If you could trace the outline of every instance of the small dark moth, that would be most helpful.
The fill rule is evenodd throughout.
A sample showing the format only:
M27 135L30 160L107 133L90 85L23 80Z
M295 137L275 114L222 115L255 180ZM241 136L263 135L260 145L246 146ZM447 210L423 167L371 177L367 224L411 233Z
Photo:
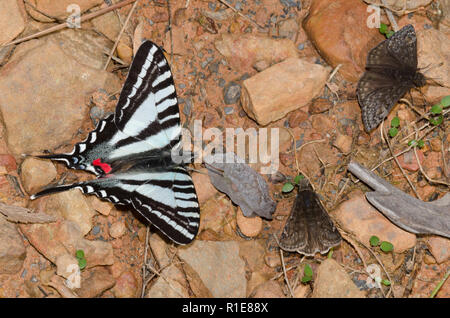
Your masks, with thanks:
M283 250L291 252L297 252L308 256L312 256L318 252L322 254L328 252L331 248L340 244L341 240L341 236L325 209L322 205L317 195L309 183L307 179L302 179L299 183L299 189L292 210L283 230L279 240L279 245Z
M417 40L415 30L412 25L407 25L390 37L382 42L370 51L367 58L366 67L366 71L359 81L357 88L357 97L362 110L362 120L366 131L369 132L376 128L387 116L394 106L402 96L412 88L425 86L426 82L425 76L418 71L417 50Z

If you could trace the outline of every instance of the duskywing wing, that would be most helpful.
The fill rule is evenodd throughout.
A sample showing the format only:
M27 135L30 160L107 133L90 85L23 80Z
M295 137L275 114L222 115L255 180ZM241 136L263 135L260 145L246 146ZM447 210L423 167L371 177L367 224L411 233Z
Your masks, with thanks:
M369 132L376 128L387 116L393 107L404 94L414 87L420 87L425 85L426 81L424 75L418 72L417 63L417 40L415 30L412 25L407 25L390 37L382 42L370 51L367 58L366 71L359 81L357 88L357 97L362 110L362 120L366 131Z
M328 252L330 248L340 244L341 240L341 236L328 214L322 205L317 195L312 188L307 179L300 180L298 193L289 217L286 223L279 240L279 245L284 251L297 252L308 256L312 256L318 252L322 254Z

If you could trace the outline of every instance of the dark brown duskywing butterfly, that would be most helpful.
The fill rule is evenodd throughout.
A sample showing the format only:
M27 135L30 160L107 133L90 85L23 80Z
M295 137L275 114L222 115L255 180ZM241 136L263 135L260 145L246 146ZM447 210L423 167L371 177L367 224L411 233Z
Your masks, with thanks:
M284 251L297 252L308 256L312 256L318 252L322 254L327 252L333 247L340 244L341 240L341 236L328 214L322 205L317 195L307 180L308 179L302 179L299 184L299 189L290 215L286 223L279 240L279 245Z
M404 94L414 87L420 87L425 85L426 81L424 75L418 72L417 63L417 40L415 30L412 25L407 25L387 39L382 42L370 51L367 58L366 71L359 81L357 88L357 97L362 110L362 120L366 131L369 132L376 128L387 116L393 107Z

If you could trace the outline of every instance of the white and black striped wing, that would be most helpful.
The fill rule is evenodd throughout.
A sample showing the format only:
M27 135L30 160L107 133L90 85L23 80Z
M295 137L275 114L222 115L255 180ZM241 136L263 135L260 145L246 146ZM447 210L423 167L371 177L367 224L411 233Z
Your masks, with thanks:
M107 173L98 166L92 163L99 158L101 162L111 165L115 162L138 158L157 157L161 151L178 147L181 139L181 132L180 117L173 77L170 68L162 50L157 45L150 41L145 41L140 47L136 54L121 93L114 115L100 121L95 130L91 131L86 139L76 145L71 153L40 156L44 158L63 161L71 168L91 171L98 175L103 175Z
M161 169L146 169L141 167L128 170L128 171L84 182L48 188L32 196L31 199L50 194L77 188L86 194L95 194L100 198L116 204L130 204L152 224L162 232L170 239L179 244L188 244L194 239L198 231L200 214L198 201L193 182L188 172L182 167L176 167L165 170Z

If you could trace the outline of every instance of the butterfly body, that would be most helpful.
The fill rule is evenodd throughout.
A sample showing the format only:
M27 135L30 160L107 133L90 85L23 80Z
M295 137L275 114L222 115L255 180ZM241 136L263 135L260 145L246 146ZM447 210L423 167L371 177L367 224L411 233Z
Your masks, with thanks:
M417 41L415 31L413 25L407 25L389 38L383 41L369 52L366 65L366 71L358 82L357 91L357 96L362 112L362 118L365 130L369 132L376 128L387 116L391 110L402 96L412 88L425 86L426 82L424 75L419 72L417 66Z
M172 153L179 151L181 142L181 125L176 93L172 75L167 61L161 49L150 41L142 43L134 59L120 96L115 113L100 121L94 130L90 132L85 140L76 144L71 153L44 155L37 157L64 162L69 168L88 171L96 175L97 179L66 185L47 188L30 197L34 199L40 196L76 188L87 194L92 194L118 205L130 205L169 238L178 244L187 244L193 240L199 228L199 204L192 180L183 163L174 161Z

